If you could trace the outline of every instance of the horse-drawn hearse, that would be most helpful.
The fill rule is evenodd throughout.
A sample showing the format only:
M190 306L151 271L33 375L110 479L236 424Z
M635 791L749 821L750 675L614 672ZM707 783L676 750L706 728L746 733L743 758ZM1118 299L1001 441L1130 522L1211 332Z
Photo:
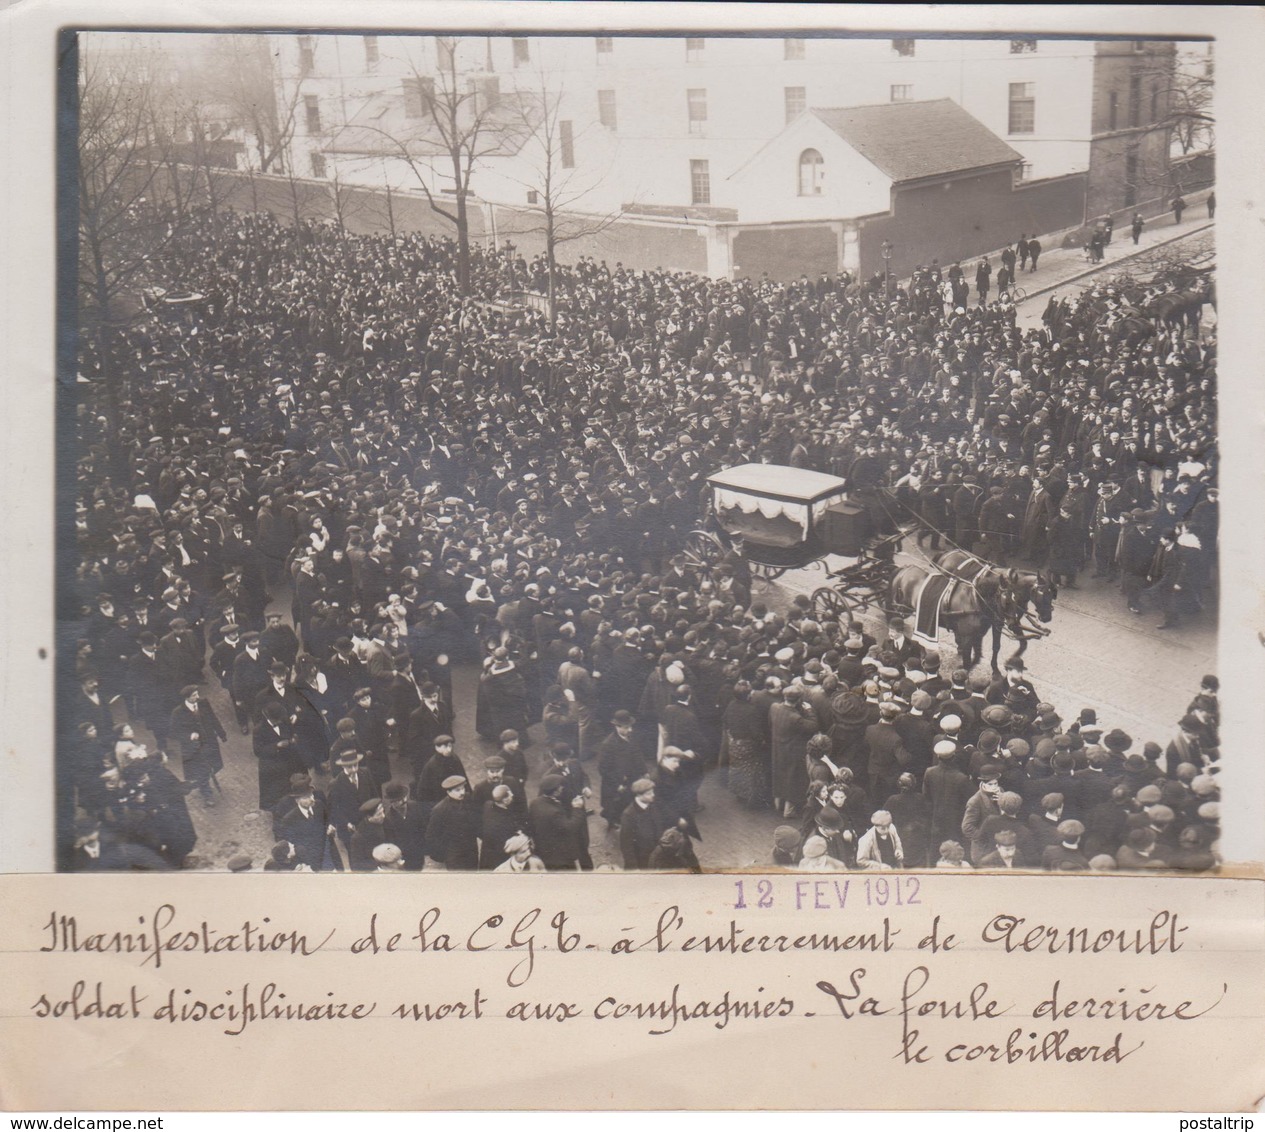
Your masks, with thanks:
M823 569L831 582L812 591L813 612L822 623L845 622L872 608L912 618L914 635L934 646L941 627L952 632L965 667L970 669L982 659L984 637L992 633L992 667L996 671L1003 633L1017 641L1021 653L1031 639L1047 635L1057 589L1041 572L996 566L958 548L928 557L916 543L910 547L914 561L899 565L895 557L906 537L918 528L918 523L901 522L897 503L883 492L876 498L853 499L843 478L812 470L767 464L744 464L714 473L706 480L711 490L708 525L690 533L683 552L694 570L707 573L728 556L742 559L754 576L771 583L794 569ZM874 520L875 511L890 518L886 534Z

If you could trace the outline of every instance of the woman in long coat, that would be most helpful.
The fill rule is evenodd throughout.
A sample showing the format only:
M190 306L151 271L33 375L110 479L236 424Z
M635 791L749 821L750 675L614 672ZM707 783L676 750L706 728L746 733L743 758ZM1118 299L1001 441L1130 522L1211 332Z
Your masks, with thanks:
M782 703L774 704L769 710L772 756L772 789L775 807L779 807L783 817L790 817L795 813L808 788L806 753L808 739L817 731L817 725L813 713L802 701L803 692L799 687L791 686L784 690Z
M769 745L768 716L758 702L753 702L751 685L746 681L739 681L734 688L733 698L725 710L722 721L725 749L728 761L728 788L740 802L749 807L766 806L769 802Z
M476 730L482 736L496 740L504 730L513 729L525 735L528 725L528 711L526 685L521 673L504 648L497 648L487 660L479 682L476 709Z

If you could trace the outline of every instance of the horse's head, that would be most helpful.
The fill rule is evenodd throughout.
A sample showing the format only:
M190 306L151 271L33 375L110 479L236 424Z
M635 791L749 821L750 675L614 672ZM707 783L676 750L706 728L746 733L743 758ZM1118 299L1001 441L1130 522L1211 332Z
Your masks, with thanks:
M1038 572L1033 578L1029 594L1029 598L1036 611L1039 620L1043 623L1047 623L1051 621L1053 613L1053 604L1059 592L1055 581Z
M1038 618L1043 623L1048 623L1053 617L1053 603L1058 594L1058 588L1053 580L1040 572L1022 571L1011 569L1009 573L1009 584L1017 606L1021 613L1031 604L1034 608Z

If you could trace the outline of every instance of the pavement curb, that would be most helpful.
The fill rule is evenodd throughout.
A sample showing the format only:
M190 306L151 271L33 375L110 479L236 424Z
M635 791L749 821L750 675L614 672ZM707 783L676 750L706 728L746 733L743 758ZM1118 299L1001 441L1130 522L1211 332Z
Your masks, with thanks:
M1111 267L1125 263L1183 239L1215 227L1215 222L1210 221L1204 224L1152 244L1112 261L1110 265L1103 263L1089 266L1085 269L1056 283L1052 283L1036 289L1025 289L1026 296L1024 303L1034 298L1057 290L1062 287L1072 284L1081 279L1100 274Z

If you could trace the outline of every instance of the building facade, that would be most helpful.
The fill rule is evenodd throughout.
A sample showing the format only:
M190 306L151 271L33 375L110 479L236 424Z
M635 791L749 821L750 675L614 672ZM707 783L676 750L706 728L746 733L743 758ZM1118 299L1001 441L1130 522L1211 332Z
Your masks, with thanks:
M1171 42L928 37L890 38L443 37L314 35L274 37L278 118L291 121L290 168L313 178L409 193L425 184L438 199L456 194L451 155L433 125L435 97L458 98L466 115L485 115L491 127L479 138L469 177L473 235L489 239L512 232L525 252L536 250L531 218L547 203L591 223L592 235L578 237L558 254L592 254L641 266L681 267L721 275L757 272L769 257L734 255L743 233L825 222L835 234L833 270L873 271L860 228L893 216L898 193L889 180L844 175L838 151L834 175L803 163L793 140L806 118L840 108L951 101L1017 156L1005 174L1018 201L1000 199L998 170L989 173L990 214L1018 218L1027 230L1047 233L1099 214L1162 200L1169 144L1169 87L1175 47ZM546 139L523 111L544 101L550 126ZM990 249L999 233L989 228L964 255ZM944 224L960 223L961 205L944 211ZM765 171L762 183L751 180L753 161ZM782 166L770 165L770 150L786 154ZM830 262L831 254L816 252L813 265ZM929 225L927 199L917 213Z

